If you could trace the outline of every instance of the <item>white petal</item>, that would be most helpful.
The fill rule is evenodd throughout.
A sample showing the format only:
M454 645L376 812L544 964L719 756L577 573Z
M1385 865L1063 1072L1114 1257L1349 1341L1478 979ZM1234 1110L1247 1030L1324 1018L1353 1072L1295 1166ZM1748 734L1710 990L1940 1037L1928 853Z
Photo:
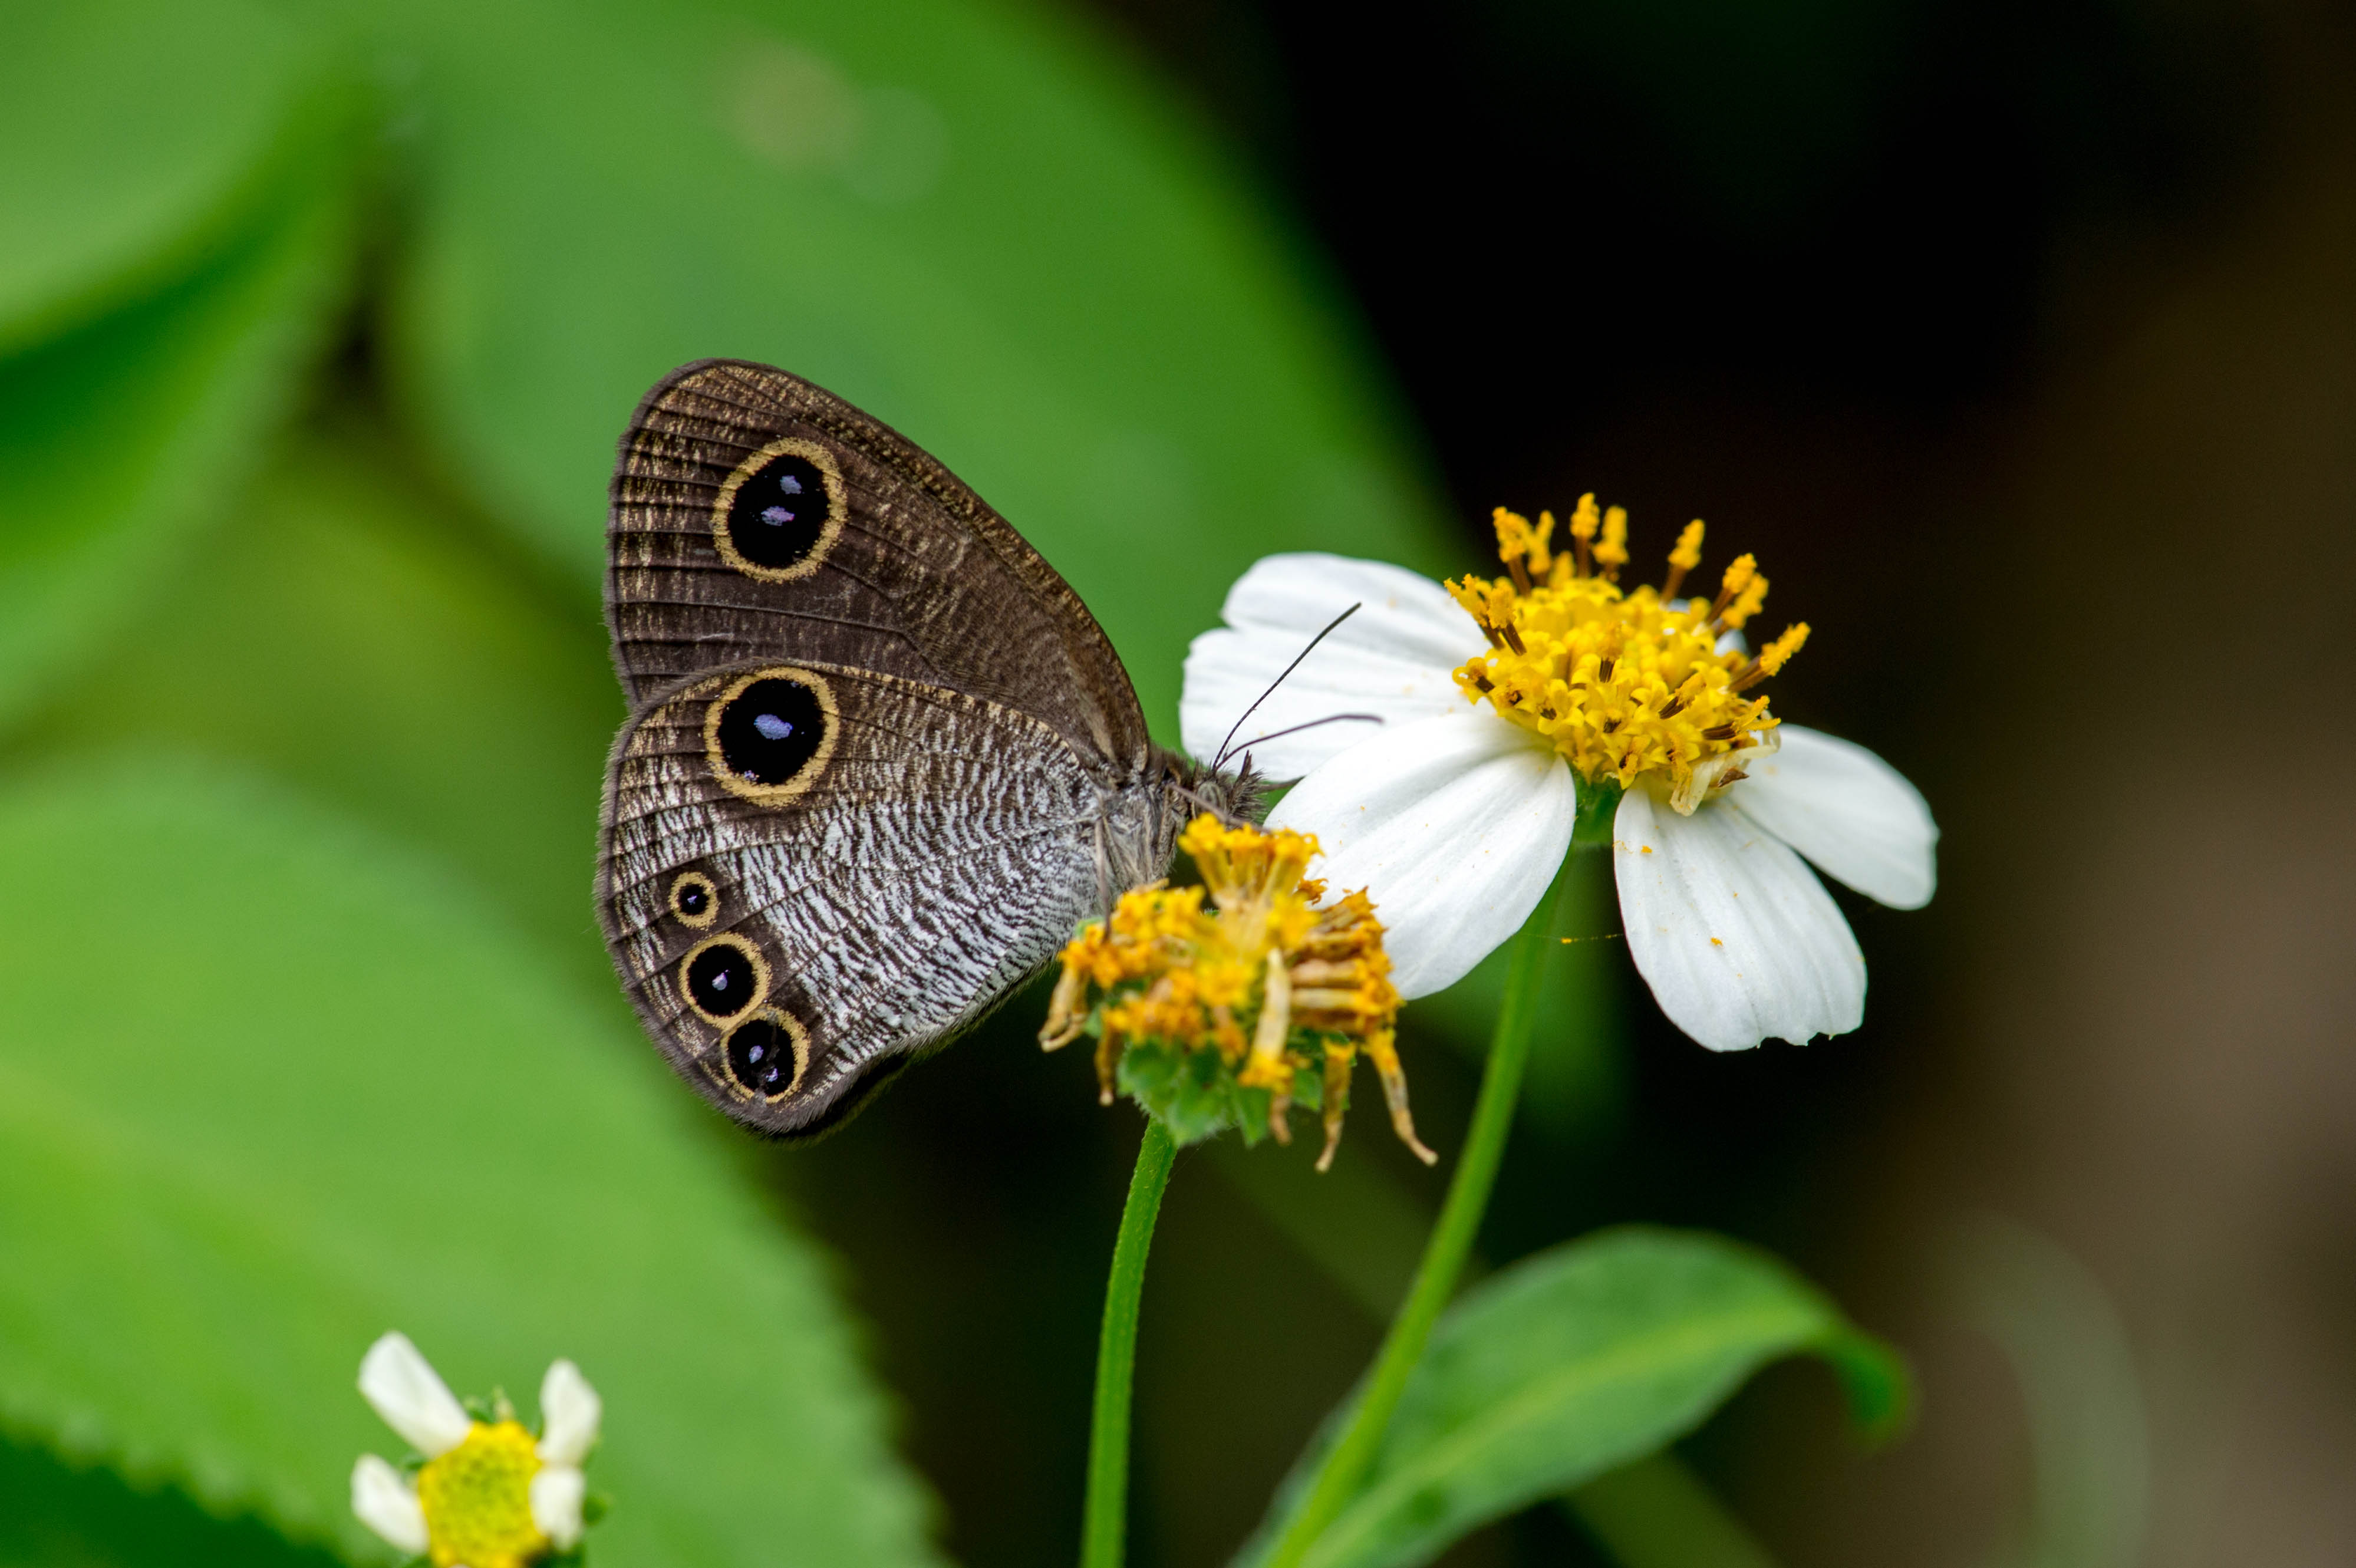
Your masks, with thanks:
M1568 767L1545 741L1486 712L1469 711L1387 730L1342 754L1304 779L1270 813L1271 823L1317 834L1325 855L1311 868L1334 896L1365 886L1385 929L1394 985L1408 999L1451 984L1515 931L1546 892L1569 845L1576 817L1575 787Z
M1186 660L1181 707L1183 745L1198 760L1210 761L1240 716L1252 710L1235 737L1235 751L1251 750L1256 765L1274 779L1296 778L1367 737L1374 725L1338 722L1259 743L1258 737L1343 713L1374 714L1392 727L1471 706L1454 684L1451 671L1487 646L1474 624L1437 583L1392 564L1316 553L1291 553L1261 559L1232 587L1222 611L1227 626L1195 638ZM1252 706L1327 624L1355 603L1361 606L1254 710Z
M391 1545L412 1555L427 1552L430 1540L425 1519L413 1487L391 1463L375 1455L363 1455L356 1464L351 1479L351 1508L361 1523Z
M1714 1050L1746 1048L1772 1036L1798 1043L1854 1029L1861 1020L1867 976L1862 954L1832 897L1788 845L1749 821L1735 802L1722 798L1681 817L1641 784L1624 796L1613 822L1616 875L1625 934L1633 959L1667 1016L1693 1038Z
M537 1447L540 1456L549 1464L578 1466L597 1440L603 1402L575 1365L567 1359L552 1362L544 1379L539 1401L544 1431Z
M365 1354L359 1371L359 1390L388 1425L430 1460L462 1443L473 1425L466 1411L412 1342L396 1331L382 1336Z
M1730 796L1752 821L1793 846L1829 875L1883 904L1901 908L1919 908L1930 901L1935 886L1934 846L1939 833L1925 800L1911 783L1872 751L1846 740L1785 723L1773 731L1783 742L1778 753L1742 764L1750 777L1730 787Z
M530 1484L530 1503L533 1522L559 1552L568 1551L579 1543L584 1532L583 1507L585 1495L585 1478L581 1469L570 1465L550 1464L535 1473Z

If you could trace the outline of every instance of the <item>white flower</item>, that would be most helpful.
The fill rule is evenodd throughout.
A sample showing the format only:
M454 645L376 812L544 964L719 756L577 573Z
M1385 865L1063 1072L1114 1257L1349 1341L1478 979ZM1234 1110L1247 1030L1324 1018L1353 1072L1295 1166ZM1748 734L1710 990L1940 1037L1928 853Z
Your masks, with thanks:
M355 1466L351 1485L353 1511L363 1525L402 1552L414 1555L426 1553L430 1544L429 1531L414 1487L397 1468L377 1455L363 1455Z
M597 1439L602 1402L573 1362L560 1359L550 1366L540 1392L543 1432L536 1440L503 1409L491 1423L474 1420L410 1340L395 1331L380 1337L363 1357L359 1389L388 1425L417 1449L425 1462L412 1480L379 1455L362 1455L352 1475L352 1508L362 1524L405 1553L430 1555L436 1564L482 1568L519 1568L578 1544L583 1535L585 1481L581 1466Z
M1233 586L1223 611L1227 625L1195 639L1186 664L1181 721L1189 750L1215 756L1228 728L1320 629L1354 603L1360 605L1250 716L1234 746L1275 778L1300 778L1269 821L1319 837L1331 886L1366 887L1385 922L1398 990L1409 998L1448 986L1510 936L1538 904L1572 842L1583 795L1592 816L1618 796L1609 829L1629 950L1665 1014L1697 1041L1719 1050L1853 1030L1861 1020L1866 966L1844 917L1803 861L1889 906L1917 908L1933 896L1936 829L1921 795L1864 747L1772 719L1752 687L1782 667L1807 636L1796 626L1752 660L1738 633L1767 591L1748 555L1736 562L1715 600L1674 596L1699 553L1700 524L1687 529L1663 590L1618 588L1626 521L1617 508L1600 517L1589 497L1571 523L1575 553L1549 552L1550 516L1537 527L1501 510L1499 537L1511 578L1440 585L1392 565L1312 553L1266 557ZM1294 727L1347 712L1383 721Z

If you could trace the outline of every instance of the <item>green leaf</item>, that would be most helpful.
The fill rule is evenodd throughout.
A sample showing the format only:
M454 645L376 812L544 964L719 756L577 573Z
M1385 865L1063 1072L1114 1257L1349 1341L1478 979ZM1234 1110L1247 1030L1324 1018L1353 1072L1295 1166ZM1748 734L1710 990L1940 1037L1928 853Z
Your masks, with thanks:
M1563 1511L1602 1546L1608 1558L1621 1568L1778 1568L1774 1560L1728 1508L1671 1451L1664 1450L1637 1459L1581 1484L1561 1500Z
M625 713L594 607L533 580L496 532L423 485L380 431L347 408L295 424L198 553L141 617L138 637L119 639L24 718L8 742L15 755L80 755L129 744L200 755L265 773L436 855L463 874L605 995L614 984L586 892L604 758Z
M37 1448L0 1440L0 1563L11 1568L333 1568L337 1559L317 1550L294 1547L252 1520L224 1520L211 1517L175 1491L140 1492L104 1468L76 1468Z
M0 1047L0 1423L147 1484L172 1481L213 1511L258 1513L288 1535L375 1562L390 1557L348 1514L347 1477L359 1452L400 1453L352 1387L359 1353L387 1327L408 1331L461 1391L534 1388L551 1358L574 1357L606 1399L605 1436L590 1475L616 1505L592 1546L600 1560L645 1564L902 1563L926 1561L920 1495L884 1445L877 1399L811 1251L755 1202L712 1118L681 1095L616 1004L594 1005L507 927L391 847L287 798L141 754L111 773L80 768L0 791L0 992L11 1008Z
M346 142L331 138L311 146L307 162L253 225L201 266L150 296L0 364L0 714L20 707L48 682L121 634L133 611L186 564L197 530L222 515L301 389L298 374L315 357L349 274L352 229Z
M1892 1350L1849 1325L1825 1297L1774 1258L1717 1236L1633 1228L1608 1231L1540 1253L1474 1286L1441 1320L1398 1410L1367 1484L1309 1552L1313 1568L1373 1568L1428 1561L1466 1532L1656 1449L1692 1431L1761 1366L1803 1351L1825 1358L1838 1373L1857 1419L1871 1434L1888 1433L1908 1401L1905 1370ZM1237 1561L1258 1562L1301 1499L1346 1403L1281 1487L1269 1520Z
M364 13L383 51L419 62L416 115L426 124L416 235L395 278L396 360L412 405L489 503L587 589L599 572L605 481L617 433L652 380L684 360L714 354L773 361L818 381L905 430L977 487L1076 585L1123 649L1151 718L1167 734L1186 640L1214 622L1226 588L1249 561L1271 550L1314 547L1437 564L1421 460L1282 235L1155 91L1044 9L963 0L637 5L442 1Z
M224 231L250 227L253 208L275 201L287 160L304 158L339 92L318 39L284 9L241 0L78 0L75 5L12 6L0 61L0 355L94 316L140 292L181 277L224 242Z

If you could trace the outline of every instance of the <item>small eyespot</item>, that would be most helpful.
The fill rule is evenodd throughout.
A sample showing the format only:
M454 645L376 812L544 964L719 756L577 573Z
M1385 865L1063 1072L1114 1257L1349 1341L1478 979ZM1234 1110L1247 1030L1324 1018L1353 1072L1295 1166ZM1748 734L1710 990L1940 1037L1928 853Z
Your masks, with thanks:
M715 1025L724 1026L747 1015L765 999L768 987L767 968L757 950L745 938L731 933L710 938L691 950L679 966L680 984L683 998L698 1014Z
M675 918L692 929L709 929L717 919L720 908L719 892L713 881L701 872L691 871L680 875L672 883L669 893L669 908Z
M736 1026L727 1036L723 1055L729 1077L744 1090L771 1102L792 1092L806 1073L809 1055L807 1028L788 1014L774 1008Z

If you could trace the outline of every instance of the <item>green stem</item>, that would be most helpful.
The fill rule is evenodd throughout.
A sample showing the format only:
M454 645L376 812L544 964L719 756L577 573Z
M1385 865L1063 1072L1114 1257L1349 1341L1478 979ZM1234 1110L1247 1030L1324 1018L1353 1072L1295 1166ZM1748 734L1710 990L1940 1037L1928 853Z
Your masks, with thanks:
M1083 1568L1120 1568L1124 1552L1134 1355L1145 1265L1158 1212L1176 1154L1175 1141L1159 1121L1148 1119L1112 1256L1101 1330L1094 1398L1080 1563Z
M1479 1231L1511 1125L1532 1037L1543 958L1551 945L1555 897L1542 899L1515 940L1505 992L1473 1115L1440 1216L1429 1239L1414 1280L1378 1353L1364 1393L1340 1438L1328 1452L1306 1500L1289 1524L1268 1561L1268 1568L1298 1568L1315 1541L1355 1495L1372 1465L1386 1429L1438 1318L1455 1291Z

